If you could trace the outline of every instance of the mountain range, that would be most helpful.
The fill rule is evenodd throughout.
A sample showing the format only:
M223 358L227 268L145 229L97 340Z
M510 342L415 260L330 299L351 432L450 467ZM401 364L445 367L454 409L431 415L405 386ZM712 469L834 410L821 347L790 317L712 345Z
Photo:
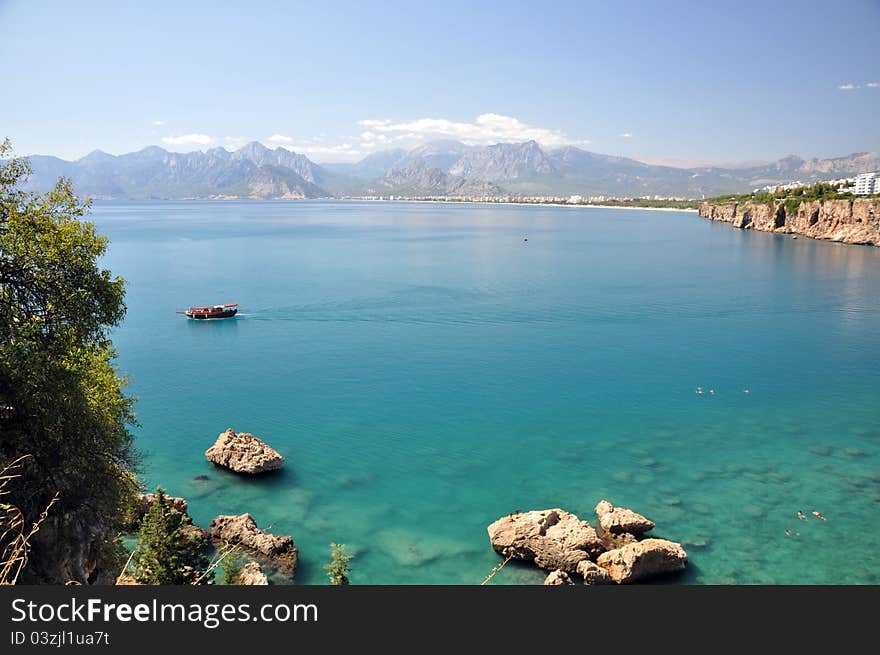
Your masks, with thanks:
M476 146L445 140L423 144L411 149L395 149L374 153L355 163L317 164L303 155L279 147L272 150L255 141L231 152L221 148L185 153L170 152L153 145L136 152L115 156L98 150L72 162L50 156L36 155L29 157L33 172L27 184L31 190L48 190L61 175L72 179L79 194L102 198L206 198L213 197L308 198L361 195L434 196L579 195L647 196L652 195L697 197L746 192L765 185L799 180L808 182L880 170L880 153L858 153L839 158L805 160L792 155L771 163L741 167L708 167L680 168L647 164L633 159L595 153L571 146L547 150L534 141Z

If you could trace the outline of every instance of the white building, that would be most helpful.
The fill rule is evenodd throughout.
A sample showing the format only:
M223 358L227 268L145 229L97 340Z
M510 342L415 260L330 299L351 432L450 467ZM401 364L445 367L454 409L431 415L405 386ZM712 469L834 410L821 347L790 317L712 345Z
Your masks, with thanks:
M857 176L855 182L854 193L858 195L866 195L880 193L880 172L873 172L871 173L864 173Z
M582 202L584 198L580 195L571 195L566 202L570 204L578 204Z

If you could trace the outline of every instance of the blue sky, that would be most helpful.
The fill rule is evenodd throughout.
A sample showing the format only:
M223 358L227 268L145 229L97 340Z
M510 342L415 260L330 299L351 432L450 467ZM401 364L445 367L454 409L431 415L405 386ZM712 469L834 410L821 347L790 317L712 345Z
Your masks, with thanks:
M18 152L75 158L97 148L116 154L154 144L178 151L237 145L253 139L302 152L317 161L351 161L371 152L437 138L456 138L473 144L534 138L548 147L570 143L598 152L669 162L772 160L788 154L827 157L880 148L880 0L708 3L680 2L263 2L46 2L0 0L0 59L3 63L3 98L0 102L0 136L10 136Z

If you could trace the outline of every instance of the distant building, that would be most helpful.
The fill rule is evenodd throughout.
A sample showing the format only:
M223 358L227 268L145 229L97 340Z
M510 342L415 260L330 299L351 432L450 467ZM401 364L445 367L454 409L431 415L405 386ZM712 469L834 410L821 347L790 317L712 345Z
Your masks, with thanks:
M568 198L567 203L574 204L578 204L582 202L584 198L580 195L572 195Z
M880 172L872 172L858 175L855 180L854 191L855 195L867 195L880 193Z

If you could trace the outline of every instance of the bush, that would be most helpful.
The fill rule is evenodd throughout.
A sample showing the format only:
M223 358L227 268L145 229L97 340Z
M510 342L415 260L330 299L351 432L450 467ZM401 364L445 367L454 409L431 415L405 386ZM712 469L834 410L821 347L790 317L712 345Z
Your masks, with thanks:
M346 545L342 544L330 543L331 557L331 562L324 567L327 572L331 585L346 585L350 584L349 577L351 570L349 563L353 556L345 552Z

